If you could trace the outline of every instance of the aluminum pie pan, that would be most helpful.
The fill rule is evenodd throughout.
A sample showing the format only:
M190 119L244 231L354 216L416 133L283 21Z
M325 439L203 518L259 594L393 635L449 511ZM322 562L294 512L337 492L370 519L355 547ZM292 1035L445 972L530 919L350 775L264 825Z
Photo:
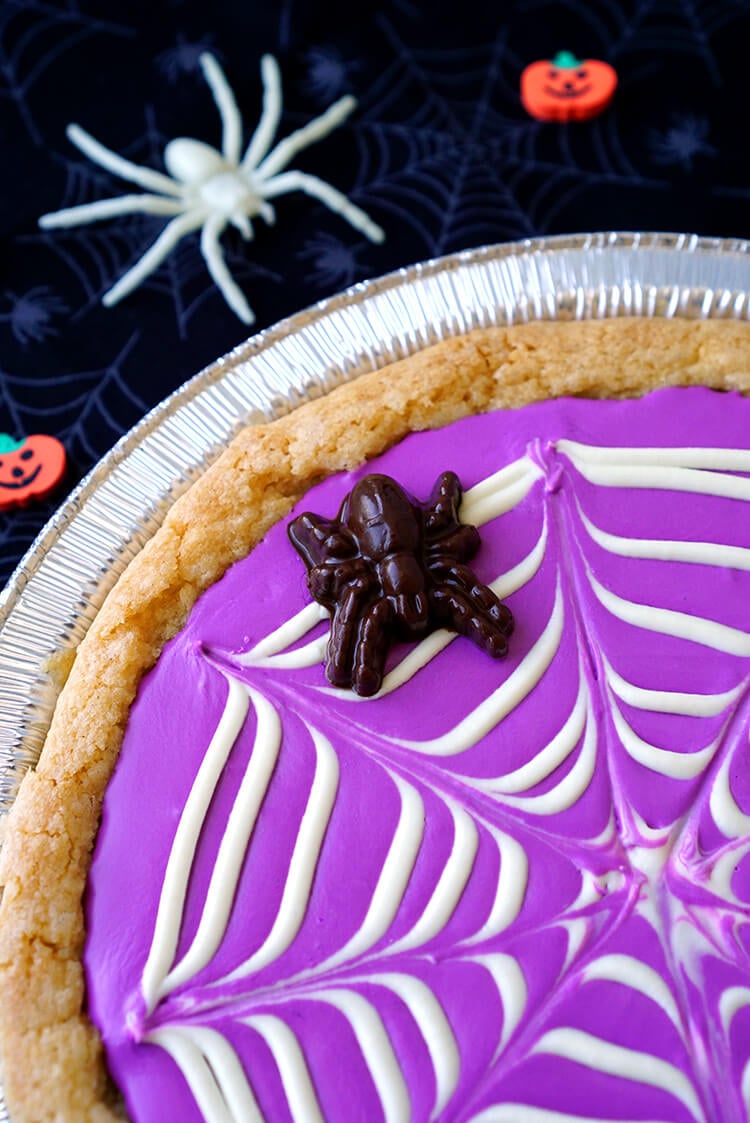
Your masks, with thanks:
M247 422L274 418L348 380L413 353L426 346L479 327L540 320L573 320L629 316L750 319L750 242L680 234L613 232L571 235L486 246L418 264L350 288L260 332L189 380L126 434L77 487L31 545L0 597L0 829L24 773L38 759L57 695L44 667L52 654L76 648L116 578L161 523L169 507ZM0 1092L0 1123L9 1123Z

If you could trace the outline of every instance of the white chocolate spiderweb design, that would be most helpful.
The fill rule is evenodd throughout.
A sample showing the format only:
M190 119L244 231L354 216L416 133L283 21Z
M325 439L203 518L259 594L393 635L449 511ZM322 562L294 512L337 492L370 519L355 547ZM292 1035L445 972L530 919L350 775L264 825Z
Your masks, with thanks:
M748 762L748 679L750 660L750 451L712 448L602 448L561 440L553 447L537 445L466 493L461 518L518 545L492 583L519 621L512 660L496 664L442 630L398 653L374 701L320 686L325 632L317 605L295 614L241 656L206 650L207 671L225 683L225 705L176 828L142 983L147 1009L138 1033L168 1053L188 1083L200 1117L215 1123L276 1117L295 1120L350 1119L354 1088L369 1119L391 1122L436 1119L499 1123L654 1123L747 1119L750 1100L750 973L746 949L750 885L750 815L736 785ZM234 753L243 760L203 879L192 880L218 784ZM432 688L441 662L448 683L460 661L472 673L460 695L412 714L407 700ZM263 819L272 801L284 811L284 852L274 857ZM613 494L632 507L648 492L649 515L611 516ZM711 538L716 512L732 514L730 543ZM260 914L242 921L255 884Z

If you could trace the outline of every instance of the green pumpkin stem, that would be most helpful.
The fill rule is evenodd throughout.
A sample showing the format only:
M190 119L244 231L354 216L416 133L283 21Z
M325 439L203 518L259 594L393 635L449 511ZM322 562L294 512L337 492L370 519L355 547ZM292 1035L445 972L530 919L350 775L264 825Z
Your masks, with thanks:
M14 440L9 434L4 433L0 433L0 454L8 453L20 448L24 441L23 439L19 441Z
M574 69L578 67L582 64L582 60L578 59L574 54L568 51L562 51L557 53L551 64L560 69Z

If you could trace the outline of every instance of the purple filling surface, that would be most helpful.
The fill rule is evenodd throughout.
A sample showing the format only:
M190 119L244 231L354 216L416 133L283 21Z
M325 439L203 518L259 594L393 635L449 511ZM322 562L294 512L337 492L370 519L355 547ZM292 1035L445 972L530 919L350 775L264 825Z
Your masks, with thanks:
M549 1120L553 1118L744 1121L741 1082L750 1055L748 678L750 661L750 476L731 467L625 487L587 480L558 440L605 447L750 448L750 400L700 389L668 389L628 402L557 401L465 419L441 431L413 435L362 469L323 482L246 558L200 598L187 624L143 681L108 792L89 882L85 962L90 1015L102 1034L110 1068L135 1123L239 1119L215 1060L206 1061L204 1109L169 1051L147 1039L155 1031L209 1031L240 1063L262 1119L312 1120L311 1108L295 1106L301 1060L324 1120ZM479 528L483 544L471 567L486 584L521 565L542 539L539 566L506 598L517 622L507 659L496 662L459 636L393 693L363 701L327 689L322 659L296 669L241 658L310 602L303 565L286 538L286 523L306 509L331 518L365 472L384 472L423 501L442 470L456 470L465 491L524 456L539 470L525 497ZM246 719L229 752L203 816L168 969L183 958L199 929L224 830L258 746L258 697L280 716L280 750L242 859L231 909L214 955L149 1009L141 990L167 864L184 805L225 708L231 680L252 691ZM295 847L317 775L317 734L326 738L339 767L334 797L292 935L245 978L224 978L266 944L284 904ZM414 746L453 731L517 674L521 679L550 630L556 595L562 610L560 633L539 676L471 746L438 754ZM354 938L372 910L405 808L405 791L418 807L419 841L412 853L404 842L404 880L387 921L357 953L320 968ZM725 563L624 556L620 540L711 543L748 550ZM569 752L537 775L518 772L564 741L583 695L587 717ZM700 493L706 477L748 481L748 498ZM685 695L714 696L736 693L709 713L682 713ZM407 1090L407 1114L383 1091L394 1064ZM691 618L720 624L721 645L693 635ZM388 655L391 670L416 646L401 644ZM293 651L326 632L322 623L290 645ZM627 605L647 605L646 615L627 619ZM504 921L492 920L497 901L507 907Z

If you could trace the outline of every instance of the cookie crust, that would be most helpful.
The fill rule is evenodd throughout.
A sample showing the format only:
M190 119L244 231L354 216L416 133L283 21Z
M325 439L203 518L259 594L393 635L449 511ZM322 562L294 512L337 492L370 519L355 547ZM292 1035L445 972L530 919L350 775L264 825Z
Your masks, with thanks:
M39 765L25 777L7 822L0 860L0 1050L4 1086L13 1123L101 1123L125 1117L108 1079L99 1037L86 1016L82 955L85 938L83 896L105 788L115 765L129 711L143 673L154 663L164 643L181 627L199 594L249 551L315 482L334 472L355 467L416 430L439 427L465 415L559 396L632 397L665 385L699 385L750 393L750 324L731 321L644 320L632 318L578 323L543 323L482 330L440 344L349 383L269 424L247 427L170 511L163 525L116 583L81 645L57 705Z

